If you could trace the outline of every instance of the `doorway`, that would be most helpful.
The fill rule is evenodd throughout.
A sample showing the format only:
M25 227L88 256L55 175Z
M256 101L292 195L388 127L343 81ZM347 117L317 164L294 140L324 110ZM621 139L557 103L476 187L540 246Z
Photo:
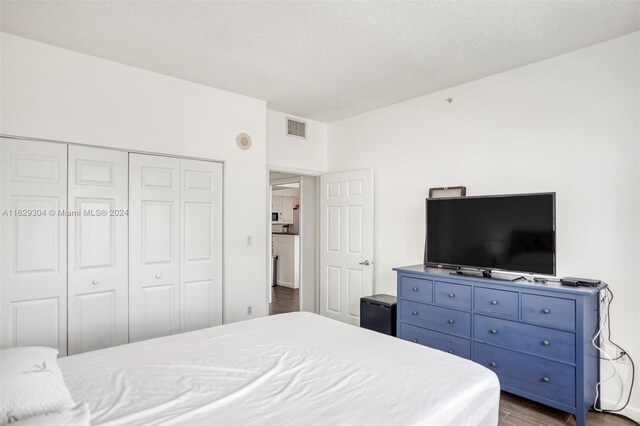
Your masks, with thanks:
M299 297L300 287L300 183L296 182L271 184L272 223L271 227L272 255L272 273L270 315L291 312L299 311L300 307Z
M269 171L269 205L270 235L269 306L269 315L300 311L318 312L316 298L316 250L317 206L316 177L276 171Z

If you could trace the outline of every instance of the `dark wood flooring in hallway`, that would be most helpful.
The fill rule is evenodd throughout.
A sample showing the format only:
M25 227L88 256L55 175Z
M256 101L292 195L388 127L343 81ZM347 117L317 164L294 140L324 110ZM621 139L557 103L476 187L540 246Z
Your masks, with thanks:
M283 313L299 311L299 289L293 289L288 287L276 285L277 286L272 287L272 302L269 307L269 314L271 315Z

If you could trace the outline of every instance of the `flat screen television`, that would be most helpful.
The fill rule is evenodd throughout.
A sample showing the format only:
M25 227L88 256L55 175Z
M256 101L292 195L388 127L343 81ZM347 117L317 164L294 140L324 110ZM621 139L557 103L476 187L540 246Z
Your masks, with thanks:
M535 193L528 194L447 198L431 198L426 200L426 228L425 265L478 269L487 272L495 270L551 275L555 275L555 250L556 242L555 219L555 193Z

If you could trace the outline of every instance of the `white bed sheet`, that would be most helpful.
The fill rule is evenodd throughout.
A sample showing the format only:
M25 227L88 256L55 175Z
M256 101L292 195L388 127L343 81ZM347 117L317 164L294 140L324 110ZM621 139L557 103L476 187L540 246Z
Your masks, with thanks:
M244 424L277 425L291 424L300 425L496 425L498 420L499 381L493 372L473 362L432 349L308 313L291 313L262 318L105 349L60 359L59 364L74 400L90 404L92 424L136 424L227 425Z

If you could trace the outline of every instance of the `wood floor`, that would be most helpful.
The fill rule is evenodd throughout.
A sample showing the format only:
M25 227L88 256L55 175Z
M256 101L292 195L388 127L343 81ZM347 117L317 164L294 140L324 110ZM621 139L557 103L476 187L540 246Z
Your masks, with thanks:
M575 418L570 414L503 392L501 395L499 421L499 426L550 426L559 425L570 426L575 425ZM295 311L299 311L299 290L281 286L274 286L272 290L272 302L270 306L270 315ZM633 425L633 423L622 418L613 415L590 412L587 418L587 426L620 426Z
M299 290L277 285L272 288L272 302L269 307L269 314L271 315L283 313L299 311Z
M536 426L575 425L575 418L571 415L566 413L519 397L502 391L500 403L499 426ZM620 426L633 425L634 423L614 415L594 412L589 412L587 418L587 426Z

